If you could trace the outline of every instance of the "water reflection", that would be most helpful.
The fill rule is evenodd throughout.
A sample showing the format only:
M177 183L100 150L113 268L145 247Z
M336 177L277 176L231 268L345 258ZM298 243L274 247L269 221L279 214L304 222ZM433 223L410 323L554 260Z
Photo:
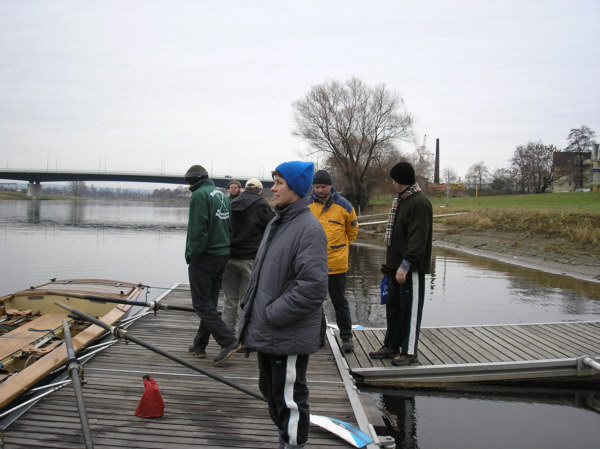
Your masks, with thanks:
M552 291L561 289L574 290L586 296L592 297L600 300L600 284L586 281L566 276L562 276L516 265L509 264L492 259L475 256L449 249L440 248L436 248L437 258L440 262L453 261L459 259L467 262L469 266L475 267L496 273L498 277L505 279L509 282L516 282L514 287L520 290L525 294L534 295L539 288L548 289Z
M600 314L600 285L575 279L511 265L442 248L433 248L433 273L425 278L428 285L422 325L429 326L479 324L501 324L564 321L597 319ZM366 242L358 242L351 245L347 289L347 294L353 316L353 322L366 327L385 327L385 307L380 305L379 286L381 275L379 268L386 258L384 246ZM333 323L334 313L330 303L325 303L326 314Z
M88 228L181 231L187 229L188 208L187 204L175 202L167 204L148 201L129 202L123 201L88 200L0 200L0 221L14 224L23 223L34 223L45 226Z
M382 276L378 268L385 262L385 253L382 247L366 243L359 242L350 246L349 269L347 277L347 295L353 314L353 322L360 324L365 327L382 327L385 322L385 307L380 304L380 281ZM335 315L330 313L330 309L326 307L327 316L331 322L335 322ZM325 306L330 306L329 301Z
M475 387L441 390L370 390L363 393L370 395L384 413L386 424L386 429L378 429L378 433L391 436L395 439L397 447L406 449L451 448L489 448L524 447L539 448L596 447L600 433L600 428L597 424L600 413L600 396L597 391L589 390L507 387Z
M40 199L33 199L27 202L27 221L33 223L38 223L40 219L41 203Z
M67 223L72 225L76 225L85 222L85 212L86 208L84 204L80 201L71 201L69 210L70 214L70 219Z

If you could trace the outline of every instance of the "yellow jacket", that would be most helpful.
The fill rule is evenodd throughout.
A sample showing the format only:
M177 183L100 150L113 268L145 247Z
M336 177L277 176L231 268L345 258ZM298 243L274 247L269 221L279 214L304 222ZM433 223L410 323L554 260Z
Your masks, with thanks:
M355 211L351 203L342 196L338 194L334 187L332 187L331 195L326 204L320 204L313 192L309 201L309 206L312 212L324 228L327 238L328 245L327 248L329 274L334 274L343 273L348 271L348 267L349 245L356 239L358 232L358 223Z

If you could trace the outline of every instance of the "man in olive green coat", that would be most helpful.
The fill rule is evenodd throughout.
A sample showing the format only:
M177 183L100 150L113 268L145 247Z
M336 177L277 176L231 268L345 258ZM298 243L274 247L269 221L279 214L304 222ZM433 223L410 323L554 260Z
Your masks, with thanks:
M230 235L231 231L229 202L221 191L215 188L213 180L209 179L206 171L201 165L194 165L186 172L185 179L192 192L189 208L189 217L185 253L188 270L193 306L201 321L193 343L189 348L189 352L200 358L206 358L206 350L211 334L221 347L221 352L213 361L220 364L241 348L236 337L227 327L217 312L217 302L222 283L223 273L229 257Z

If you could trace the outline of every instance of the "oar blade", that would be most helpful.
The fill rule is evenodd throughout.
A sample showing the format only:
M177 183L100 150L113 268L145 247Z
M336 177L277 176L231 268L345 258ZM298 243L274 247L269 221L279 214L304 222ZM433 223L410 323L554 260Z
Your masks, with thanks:
M365 447L369 444L373 443L373 439L359 429L343 421L330 417L310 414L310 423L316 425L336 435L353 446L359 448Z

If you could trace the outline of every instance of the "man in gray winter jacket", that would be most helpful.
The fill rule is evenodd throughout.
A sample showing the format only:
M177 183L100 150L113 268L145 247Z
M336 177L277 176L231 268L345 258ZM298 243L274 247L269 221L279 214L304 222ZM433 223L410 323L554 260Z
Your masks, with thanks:
M318 350L323 301L327 293L328 278L327 259L327 239L322 226L310 211L305 198L311 187L314 167L312 163L294 161L280 164L273 173L274 185L272 189L274 195L276 216L267 226L256 257L250 281L242 304L243 310L242 328L240 334L241 343L248 349L257 351L260 391L268 401L270 414L279 431L280 448L304 448L307 440L310 421L306 375L310 355Z

